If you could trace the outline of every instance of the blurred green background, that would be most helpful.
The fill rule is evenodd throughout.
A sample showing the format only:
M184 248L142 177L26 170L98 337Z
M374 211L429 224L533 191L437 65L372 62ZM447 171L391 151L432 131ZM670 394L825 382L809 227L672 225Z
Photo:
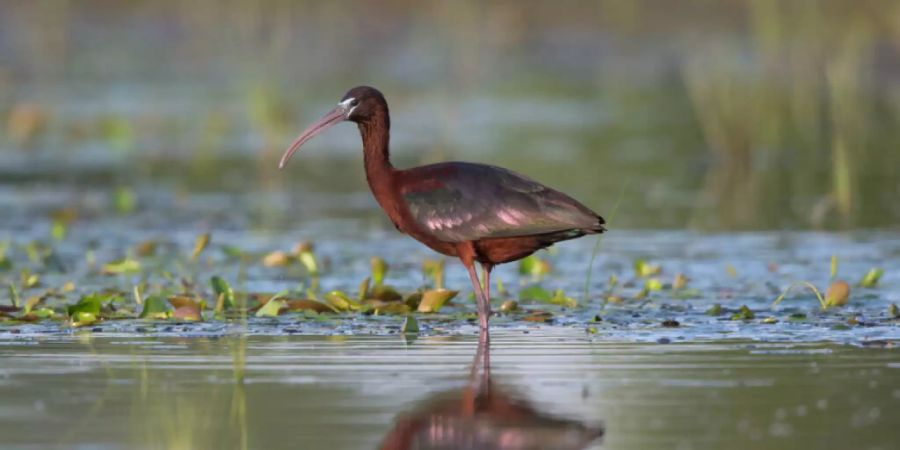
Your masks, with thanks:
M7 219L51 215L67 208L87 216L104 214L108 205L132 201L145 213L163 215L180 205L208 205L196 214L240 214L250 227L296 227L324 217L373 219L381 214L366 191L356 131L346 124L312 142L284 173L276 170L278 155L296 134L356 84L371 84L386 93L393 114L392 147L397 166L461 159L504 165L561 189L608 215L625 185L624 200L615 220L617 227L699 229L703 230L896 228L900 204L900 1L876 1L465 1L91 1L0 2L0 207Z

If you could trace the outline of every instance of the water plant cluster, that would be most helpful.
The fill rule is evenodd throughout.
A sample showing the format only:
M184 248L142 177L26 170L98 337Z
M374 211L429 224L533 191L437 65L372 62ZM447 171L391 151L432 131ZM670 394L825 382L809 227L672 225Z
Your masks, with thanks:
M0 281L7 295L0 294L0 324L7 326L41 322L56 324L60 330L94 327L104 322L127 320L176 323L284 320L312 322L394 315L403 332L418 333L420 320L462 324L475 322L474 295L445 285L445 259L426 259L419 264L423 282L416 290L402 290L390 284L390 263L377 255L369 258L370 273L356 284L340 289L322 290L320 281L329 276L332 262L316 253L313 243L301 242L290 249L251 254L232 244L214 244L211 234L201 234L190 247L181 248L156 240L144 240L128 250L125 257L100 262L92 251L87 251L81 264L88 268L79 281L67 278L67 265L72 265L54 249L68 234L64 217L58 217L50 228L52 238L20 244L0 241ZM643 324L652 327L675 328L689 325L676 319L688 309L702 308L705 315L719 319L767 324L807 320L808 314L819 314L868 301L885 271L875 266L852 284L838 277L838 257L831 257L830 285L821 289L808 281L796 281L783 287L769 286L770 304L740 303L732 289L711 294L695 286L686 273L665 271L661 264L643 259L634 260L631 270L610 275L601 290L577 296L553 286L554 255L541 253L518 262L518 278L512 282L495 276L492 288L493 308L501 321L515 323L544 323L560 321L585 327L590 334L603 328L604 318L626 311L635 316L655 307L657 320ZM243 287L250 271L274 271L294 285L280 292L258 291ZM853 311L839 318L847 326L868 322ZM900 316L896 305L891 304L878 320L897 321ZM739 274L728 264L722 269L733 279ZM816 299L820 313L795 307L811 307ZM791 307L778 307L788 301ZM779 271L773 264L769 271Z

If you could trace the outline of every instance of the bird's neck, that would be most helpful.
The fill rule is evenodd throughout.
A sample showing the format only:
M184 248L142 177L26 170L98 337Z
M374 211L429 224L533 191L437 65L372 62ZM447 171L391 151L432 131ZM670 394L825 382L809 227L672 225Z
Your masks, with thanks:
M390 162L389 141L389 131L390 125L387 111L383 111L358 124L363 144L365 170L369 185L378 202L384 207L385 203L391 192L390 188L395 170Z

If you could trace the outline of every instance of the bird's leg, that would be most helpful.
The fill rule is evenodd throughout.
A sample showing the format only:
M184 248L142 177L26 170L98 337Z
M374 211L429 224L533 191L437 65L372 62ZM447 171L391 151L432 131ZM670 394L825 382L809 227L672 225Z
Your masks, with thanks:
M466 263L465 265L469 273L471 282L475 291L478 308L479 322L481 330L481 333L488 333L488 316L490 312L490 307L484 297L484 292L482 288L473 263Z
M490 275L494 265L487 263L481 263L483 278L483 284L482 286L485 303L484 307L488 316L490 316L491 312L490 301L491 301L490 290Z

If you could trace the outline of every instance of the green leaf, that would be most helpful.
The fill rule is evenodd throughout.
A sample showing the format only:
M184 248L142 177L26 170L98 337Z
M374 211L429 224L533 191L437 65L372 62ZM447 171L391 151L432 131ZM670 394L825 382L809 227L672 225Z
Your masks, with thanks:
M519 273L522 275L529 275L537 279L542 277L551 271L551 267L549 263L539 258L534 254L520 260L519 265Z
M8 286L9 295L11 303L13 307L18 308L20 300L18 292L14 284L15 283L10 282Z
M870 288L876 287L880 279L884 272L882 268L871 268L867 274L860 280L859 284L861 287Z
M519 299L522 301L528 300L549 303L554 295L549 291L537 285L533 285L520 290L519 293Z
M317 275L319 270L318 265L316 258L314 254L311 250L306 251L301 251L297 256L299 261L305 268L310 275Z
M128 258L105 264L100 271L106 275L131 274L139 272L141 269L141 265L139 261Z
M647 291L659 291L663 289L663 283L659 279L655 278L649 278L645 280L644 287Z
M222 278L218 276L213 276L211 279L212 288L217 298L223 298L223 308L234 308L236 305L234 293L229 284Z
M415 317L411 315L407 315L403 323L401 328L401 332L405 334L419 334L420 330L418 323Z
M133 212L136 206L136 200L134 192L130 188L122 186L115 189L113 196L113 207L116 212L120 214L127 214Z
M706 315L715 316L721 315L723 311L722 308L721 304L717 303L715 303L708 309L707 309L705 313Z
M287 291L283 291L278 293L265 303L256 313L256 317L277 317L280 313L282 309L286 308L287 304L283 299L287 294Z
M224 245L220 247L222 252L227 258L236 260L239 259L243 259L244 253L239 247L231 245Z
M63 240L67 233L67 228L66 223L61 220L53 220L51 227L51 237L56 240Z
M500 311L503 313L510 313L516 311L518 308L518 304L516 301L512 300L506 300L501 304Z
M636 276L640 278L645 278L657 275L661 272L660 266L656 265L652 265L643 259L637 259L633 264Z
M755 315L751 309L745 305L742 305L737 313L733 314L731 318L733 320L750 320L754 319Z
M23 314L29 314L33 311L34 307L38 305L43 300L43 296L36 296L29 297L26 301L23 308Z
M832 255L831 259L830 268L830 278L833 279L836 277L838 269L838 260L837 255Z
M427 290L422 294L422 298L418 305L417 311L424 313L429 313L438 312L446 302L455 297L459 291L455 291L443 289Z
M211 240L211 233L202 233L196 240L192 251L191 258L190 258L192 262L197 262L201 254L204 250L209 244Z
M328 293L324 296L325 301L330 305L339 311L361 310L361 306L359 302L353 300L346 294L340 291L335 290Z
M377 286L382 285L388 271L389 267L385 260L381 258L377 257L372 257L370 261L371 268L372 272L372 282Z
M558 305L569 308L573 308L577 307L577 300L571 297L566 296L564 291L561 289L557 289L552 297L549 301L549 303Z
M398 301L403 299L403 296L397 290L390 286L381 284L377 285L370 289L369 294L369 298L377 299L385 301Z
M170 316L167 299L159 295L153 295L144 299L143 308L139 316L141 319L160 319L164 320L169 318Z
M436 260L426 259L422 265L422 269L425 276L432 279L436 289L443 289L444 270L445 260L443 258Z
M366 277L360 284L358 289L359 293L358 298L359 301L365 300L369 296L370 278Z

